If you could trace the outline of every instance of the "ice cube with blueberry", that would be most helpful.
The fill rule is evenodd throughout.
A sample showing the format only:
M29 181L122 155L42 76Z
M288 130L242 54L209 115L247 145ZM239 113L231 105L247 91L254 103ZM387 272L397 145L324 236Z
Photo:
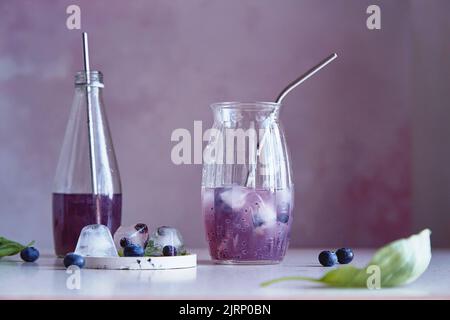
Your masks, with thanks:
M76 254L86 257L119 257L110 231L105 225L98 224L94 224L85 226L81 231L75 251Z
M150 236L145 252L145 256L163 256L164 247L170 247L171 251L176 253L178 255L182 255L186 254L183 239L180 232L175 228L168 226L162 226L157 228L154 233ZM166 252L168 249L166 248Z
M149 237L149 233L148 226L143 223L139 223L129 226L120 226L114 234L114 242L120 254L123 252L123 248L131 244L138 245L143 248L145 248L147 244Z
M291 213L291 209L293 206L293 196L291 190L287 189L282 189L284 190L277 190L276 193L276 203L277 217L277 221L287 224L289 221Z
M252 215L253 224L254 228L265 227L270 227L276 222L277 214L274 206L273 195L270 191L262 190L256 190L248 194L247 201L249 205L249 210L251 211Z

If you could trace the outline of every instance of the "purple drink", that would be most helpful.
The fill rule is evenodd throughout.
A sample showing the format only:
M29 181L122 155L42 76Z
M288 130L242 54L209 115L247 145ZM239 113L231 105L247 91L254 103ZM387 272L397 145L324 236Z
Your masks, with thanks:
M80 232L84 226L92 224L101 224L105 225L114 233L121 223L122 194L106 195L80 194L69 194L53 193L53 231L54 235L55 251L58 256L63 256L69 252L74 252ZM99 206L99 216L96 212L96 201Z
M283 259L289 242L289 233L292 220L292 210L293 204L291 191L287 190L267 191L237 186L220 188L202 188L202 206L205 222L207 240L209 244L210 255L215 262L228 263L277 263Z

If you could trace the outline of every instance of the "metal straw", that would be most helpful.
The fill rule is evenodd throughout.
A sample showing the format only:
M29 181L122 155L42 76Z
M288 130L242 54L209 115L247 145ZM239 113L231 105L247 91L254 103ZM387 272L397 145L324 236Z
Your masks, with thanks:
M275 101L277 103L281 103L282 101L286 96L286 95L299 85L305 81L316 73L335 59L336 59L338 54L334 53L329 56L320 62L315 66L307 71L299 77L298 78L294 80L285 87L277 97Z
M302 83L308 79L324 67L337 58L337 54L334 53L329 56L307 71L299 77L287 85L280 93L275 100L275 103L280 104L285 97L295 88ZM266 129L261 140L261 142L257 142L256 157L259 157L260 153L266 139L267 131ZM249 179L251 172L254 179L255 175L256 167L256 160L253 166L253 170L249 170L247 174L245 185L248 186ZM269 119L276 113L276 109L270 113L267 119Z
M94 141L94 136L92 120L93 116L92 111L91 94L91 90L90 83L91 85L90 72L89 55L88 40L88 36L86 32L82 32L83 46L83 54L84 70L86 78L86 88L87 110L87 119L88 129L89 145L89 149L90 171L91 175L92 191L94 195L98 195L97 184L97 174L95 158Z

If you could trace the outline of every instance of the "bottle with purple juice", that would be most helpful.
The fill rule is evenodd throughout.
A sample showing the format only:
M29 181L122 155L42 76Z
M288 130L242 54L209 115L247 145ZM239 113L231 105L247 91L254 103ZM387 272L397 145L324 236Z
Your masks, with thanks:
M214 124L209 133L210 137L204 153L204 159L202 183L202 208L206 235L212 260L217 263L234 264L268 264L281 262L288 248L293 206L293 187L289 157L283 132L278 121L280 104L268 102L243 103L239 102L213 103Z
M121 223L121 214L122 200L120 176L102 98L103 82L103 74L97 70L87 72L78 72L75 77L75 94L63 143L55 175L52 204L53 212L53 228L55 252L59 257L75 250L79 234L83 227L90 224L104 224L114 233ZM92 166L95 162L95 181L93 181Z

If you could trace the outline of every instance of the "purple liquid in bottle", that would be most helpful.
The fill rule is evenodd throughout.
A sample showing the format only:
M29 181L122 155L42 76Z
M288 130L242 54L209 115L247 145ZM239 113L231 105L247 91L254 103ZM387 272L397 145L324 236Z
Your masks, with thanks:
M207 239L211 257L215 262L246 263L276 263L282 260L288 247L290 226L292 222L292 193L288 190L279 190L275 191L265 190L257 190L244 187L235 186L223 188L202 188L202 203Z
M105 225L110 229L112 234L114 233L121 223L122 194L106 195L80 194L69 194L53 193L53 227L55 251L58 256L63 256L69 252L74 252L80 232L83 227L92 224L101 224ZM98 203L100 215L96 214L96 202Z

